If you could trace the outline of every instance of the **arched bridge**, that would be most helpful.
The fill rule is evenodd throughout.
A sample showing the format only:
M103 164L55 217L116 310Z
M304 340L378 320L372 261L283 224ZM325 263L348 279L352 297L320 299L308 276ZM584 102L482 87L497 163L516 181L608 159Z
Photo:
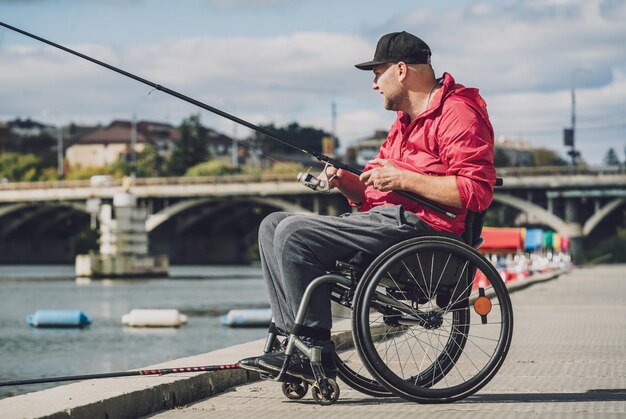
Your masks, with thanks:
M264 176L260 177L230 176L193 178L188 177L136 179L131 189L150 215L146 225L149 232L152 251L170 253L174 262L239 262L248 260L254 251L258 224L265 215L276 210L333 215L352 210L338 192L326 195L314 193L294 180L294 176ZM497 188L493 207L504 207L514 218L503 216L490 218L491 224L541 225L578 240L588 237L602 226L622 217L626 203L626 171L620 167L567 168L534 168L498 170L498 176L504 178L504 186ZM0 262L25 263L34 257L40 262L58 261L83 251L95 238L88 228L91 218L90 209L95 203L112 201L112 195L122 189L121 179L93 186L89 181L35 182L0 184Z

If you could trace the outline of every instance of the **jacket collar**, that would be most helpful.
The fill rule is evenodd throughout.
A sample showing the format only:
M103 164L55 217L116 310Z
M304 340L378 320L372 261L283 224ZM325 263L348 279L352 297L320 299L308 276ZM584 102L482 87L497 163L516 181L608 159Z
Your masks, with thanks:
M437 80L442 86L432 97L427 109L416 118L416 120L426 117L437 110L442 104L444 99L457 87L464 87L456 84L454 79L447 71L442 77L437 79ZM402 111L398 111L397 114L402 123L406 125L410 124L412 122L409 115Z

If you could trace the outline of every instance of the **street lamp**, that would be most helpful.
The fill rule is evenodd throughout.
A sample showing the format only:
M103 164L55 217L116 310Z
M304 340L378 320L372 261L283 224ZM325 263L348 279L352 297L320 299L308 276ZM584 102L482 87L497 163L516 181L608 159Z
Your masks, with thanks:
M571 150L567 154L571 156L572 166L576 166L578 162L578 157L580 156L580 152L575 149L576 114L575 108L576 106L576 100L575 96L576 82L577 75L581 73L589 73L589 71L581 68L577 68L573 71L572 78L571 103L571 128L564 128L564 146L570 146Z

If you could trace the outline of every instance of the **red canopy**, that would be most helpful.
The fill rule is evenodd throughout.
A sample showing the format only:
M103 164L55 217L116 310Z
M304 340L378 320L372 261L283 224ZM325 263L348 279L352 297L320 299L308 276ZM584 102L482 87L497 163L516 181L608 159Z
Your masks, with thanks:
M483 251L516 251L524 249L524 236L522 228L506 228L484 227L481 234L484 240L484 242L480 249Z

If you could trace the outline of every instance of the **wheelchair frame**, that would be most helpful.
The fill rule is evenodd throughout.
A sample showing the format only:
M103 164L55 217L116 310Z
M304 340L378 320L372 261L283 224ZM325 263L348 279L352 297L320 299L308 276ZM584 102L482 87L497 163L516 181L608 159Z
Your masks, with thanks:
M490 381L503 363L511 343L513 320L512 307L503 281L493 266L476 249L481 245L482 214L469 213L463 241L444 233L429 233L397 243L375 259L367 268L360 278L356 278L359 268L343 262L336 262L342 273L332 272L314 279L306 288L294 322L294 329L303 323L313 293L319 286L332 285L331 300L352 309L352 339L360 359L371 378L346 368L341 358L337 355L339 378L351 387L365 394L381 397L394 395L420 403L440 403L456 401L475 393ZM375 340L369 328L371 312L383 313L383 325L400 330L391 334L391 338L385 333L382 339L393 339L402 335L414 325L429 330L442 328L445 321L450 322L450 334L440 355L433 361L427 356L432 365L414 377L401 377L387 366L377 352ZM432 254L430 278L432 284L439 248L450 251L436 286L447 271L453 253L455 259L466 259L453 291L466 279L465 288L452 304L439 303L440 295L416 296L415 286L411 283L412 291L406 291L387 269L398 258L414 281L419 287L419 282L406 264L403 255L424 249ZM336 381L325 376L321 363L321 348L310 348L291 332L287 338L286 357L281 370L276 377L263 377L283 382L283 392L289 399L300 399L308 392L309 383L289 376L287 370L296 349L309 359L313 373L312 396L320 405L331 405L339 399L340 391ZM469 323L471 305L481 318L482 324L488 324L488 315L493 316L491 299L495 299L500 309L500 328L495 348L482 370L474 365L478 372L468 379L459 371L454 371L464 360L470 327L477 327ZM477 296L470 298L479 271L492 286L488 293L484 287L479 287ZM268 354L274 347L278 337L275 331L269 331L264 350ZM458 384L452 385L446 381L453 371L460 376ZM437 300L428 312L418 306ZM425 282L422 261L417 253L417 259ZM490 310L476 307L478 300ZM394 293L405 299L411 293L411 299L398 300ZM389 282L389 275L393 284L389 287L380 284ZM409 349L411 356L416 349L416 345ZM451 313L452 320L444 319ZM436 387L443 380L442 388ZM490 324L497 326L497 321Z

